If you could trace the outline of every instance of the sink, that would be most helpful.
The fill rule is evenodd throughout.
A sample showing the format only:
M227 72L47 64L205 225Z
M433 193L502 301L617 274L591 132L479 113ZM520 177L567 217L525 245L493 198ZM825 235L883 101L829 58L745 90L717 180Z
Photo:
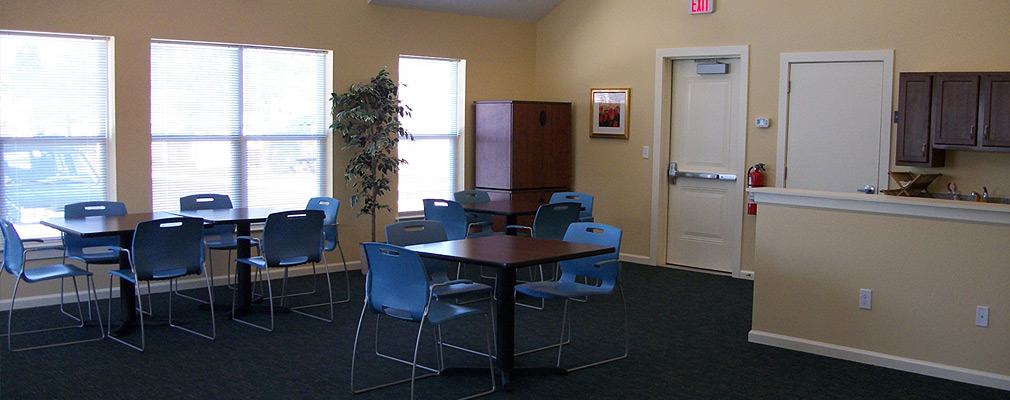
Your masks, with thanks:
M925 192L916 197L931 198L949 200L968 201L975 202L974 197L968 194L957 194L956 197L954 195L947 193L925 193ZM1010 204L1010 198L1006 198L989 196L988 203L1006 204Z

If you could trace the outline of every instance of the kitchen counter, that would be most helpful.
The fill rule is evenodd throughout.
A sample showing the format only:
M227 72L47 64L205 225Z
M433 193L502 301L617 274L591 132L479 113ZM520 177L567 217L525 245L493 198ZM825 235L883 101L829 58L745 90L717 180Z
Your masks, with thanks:
M755 201L759 204L766 204L836 210L900 216L928 218L952 221L1005 225L1010 225L1010 204L988 203L921 197L905 197L881 195L870 195L862 193L831 192L769 187L747 189L755 195Z
M758 206L755 235L753 323L748 338L752 342L1003 389L1010 389L1010 308L1010 205L927 198L841 193L775 188L752 188ZM988 327L975 326L975 314L978 306L990 308ZM871 309L859 309L860 289L872 289Z

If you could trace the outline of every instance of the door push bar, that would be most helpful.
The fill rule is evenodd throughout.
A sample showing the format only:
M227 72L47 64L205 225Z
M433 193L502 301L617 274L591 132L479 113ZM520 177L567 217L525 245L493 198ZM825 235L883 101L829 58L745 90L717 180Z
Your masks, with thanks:
M691 178L704 179L728 181L737 181L737 175L733 174L708 173L700 172L677 171L677 162L671 162L670 164L668 173L671 184L676 184L676 180L678 177L683 178Z

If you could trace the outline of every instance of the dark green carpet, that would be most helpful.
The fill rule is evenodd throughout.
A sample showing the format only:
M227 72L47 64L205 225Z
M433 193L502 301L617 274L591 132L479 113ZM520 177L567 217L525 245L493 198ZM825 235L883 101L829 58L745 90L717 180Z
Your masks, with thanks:
M711 275L630 264L624 264L624 283L630 314L631 350L627 359L559 377L516 377L514 391L487 396L495 399L1008 399L1009 392L748 343L752 303L752 282ZM351 396L349 383L351 350L363 295L363 276L353 271L351 302L337 306L336 322L328 324L290 313L277 315L275 333L264 332L230 321L223 312L217 314L218 338L212 342L166 326L151 326L147 331L147 351L142 354L110 340L14 354L2 347L0 394L4 399L369 399L407 398L407 385ZM574 305L573 344L564 351L563 366L615 355L621 343L620 306L617 296ZM517 308L517 349L523 349L556 341L559 333L561 302L549 303L545 311ZM374 318L367 315L359 350L360 384L364 385L409 375L409 368L376 358L372 352ZM456 398L489 385L488 376L443 376L418 381L417 398ZM384 319L380 344L384 350L408 357L417 326ZM444 327L448 341L483 349L482 321L475 319ZM199 310L192 302L177 299L176 313L194 329L207 328L207 310ZM447 349L447 365L486 366L486 359ZM555 352L520 357L516 363L525 366L553 365ZM53 306L14 314L39 316L31 323L49 323L58 314ZM427 329L422 338L422 361L433 364L432 333ZM165 316L165 295L155 296L156 313ZM230 292L221 288L215 293L220 303L230 302ZM333 274L341 296L343 275ZM10 285L10 275L4 275L2 285ZM267 314L256 314L262 322Z

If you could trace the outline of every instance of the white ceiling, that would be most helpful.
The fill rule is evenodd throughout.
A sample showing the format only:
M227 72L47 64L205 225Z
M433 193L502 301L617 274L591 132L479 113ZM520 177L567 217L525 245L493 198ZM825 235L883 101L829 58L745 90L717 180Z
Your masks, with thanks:
M466 15L517 20L531 22L537 22L564 0L368 0L369 4L376 5Z

